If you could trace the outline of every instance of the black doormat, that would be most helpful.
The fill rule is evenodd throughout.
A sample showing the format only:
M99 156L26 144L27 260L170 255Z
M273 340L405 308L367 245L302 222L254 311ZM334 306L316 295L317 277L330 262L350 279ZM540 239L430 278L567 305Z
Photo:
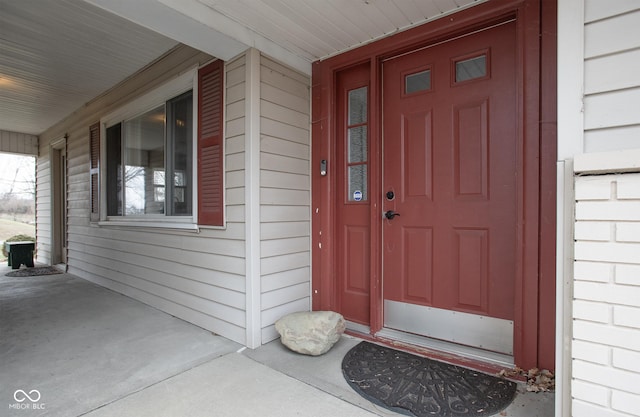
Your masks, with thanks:
M511 403L516 393L516 383L475 371L425 358L366 342L361 342L349 351L344 358L342 364L343 373L348 383L361 395L374 403L396 412L411 416L489 416L499 413Z
M22 277L37 276L57 274L61 274L62 272L56 268L52 267L33 267L29 268L25 268L16 270L5 274L5 276L10 277Z

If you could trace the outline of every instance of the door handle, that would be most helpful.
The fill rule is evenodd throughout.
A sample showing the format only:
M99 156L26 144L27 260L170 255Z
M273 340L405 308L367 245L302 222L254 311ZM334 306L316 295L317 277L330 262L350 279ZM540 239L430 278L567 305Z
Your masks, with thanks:
M400 214L392 210L391 210L384 212L384 215L387 219L391 220L396 216L400 216Z

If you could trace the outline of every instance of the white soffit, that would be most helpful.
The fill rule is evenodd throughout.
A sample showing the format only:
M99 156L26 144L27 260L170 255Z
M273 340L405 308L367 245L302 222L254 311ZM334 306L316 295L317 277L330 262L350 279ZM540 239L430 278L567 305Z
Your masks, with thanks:
M486 0L188 0L198 2L238 23L293 54L311 62L329 57L409 28L483 2ZM159 0L182 5L185 0Z
M0 129L37 135L68 115L84 104L145 66L175 46L177 42L78 0L43 1L39 0L0 0Z
M483 2L487 0L141 0L133 1L111 0L84 0L202 51L226 60L238 54L248 47L254 47L287 64L307 74L311 73L311 63L340 53L409 28Z
M0 0L0 130L39 134L83 105L156 59L180 42L227 61L251 46L304 73L310 74L312 62L327 58L420 24L481 3L487 0L47 0Z

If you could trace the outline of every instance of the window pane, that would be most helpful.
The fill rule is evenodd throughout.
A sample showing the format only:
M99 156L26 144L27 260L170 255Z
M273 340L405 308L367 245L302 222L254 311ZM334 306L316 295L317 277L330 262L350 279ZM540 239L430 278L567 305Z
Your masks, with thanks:
M348 172L349 188L348 201L367 201L367 165L356 165L354 166L350 166Z
M154 200L158 202L164 202L165 200L165 190L164 186L162 187L155 187L154 190Z
M107 191L106 195L107 201L107 216L122 216L122 167L121 163L122 159L121 150L121 124L119 123L106 129L106 157L107 161L106 172L106 183Z
M416 92L428 90L431 88L431 77L430 70L426 70L418 73L407 75L405 78L405 94L410 94Z
M367 122L367 87L362 87L357 89L349 91L348 96L348 125L353 125Z
M158 192L154 182L155 171L164 171L164 125L165 119L164 104L140 116L129 120L124 123L124 151L125 215L164 214L164 201L157 201L156 196Z
M190 184L192 168L192 92L190 92L169 101L167 107L167 141L169 145L170 152L168 156L169 162L168 169L171 173L172 182L168 183L170 196L170 203L167 207L169 215L192 215L192 188Z
M348 129L348 141L349 145L348 156L348 163L363 162L367 161L367 125Z
M153 172L154 196L154 201L159 202L165 202L165 172L162 170L156 170Z
M486 76L487 73L486 68L486 57L487 56L483 55L478 57L456 62L456 82L459 82L482 77Z

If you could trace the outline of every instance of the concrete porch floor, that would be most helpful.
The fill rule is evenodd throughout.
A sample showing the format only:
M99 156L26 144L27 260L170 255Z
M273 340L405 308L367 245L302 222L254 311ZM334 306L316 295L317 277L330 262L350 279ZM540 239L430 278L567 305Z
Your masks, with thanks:
M345 336L326 354L320 357L310 357L291 353L276 340L256 350L245 349L240 345L131 299L68 274L15 278L4 276L11 269L3 265L0 269L0 416L150 416L266 416L332 416L400 416L367 401L352 390L342 376L340 365L344 354L361 340ZM522 385L514 402L500 415L552 417L554 413L553 394L526 394Z

